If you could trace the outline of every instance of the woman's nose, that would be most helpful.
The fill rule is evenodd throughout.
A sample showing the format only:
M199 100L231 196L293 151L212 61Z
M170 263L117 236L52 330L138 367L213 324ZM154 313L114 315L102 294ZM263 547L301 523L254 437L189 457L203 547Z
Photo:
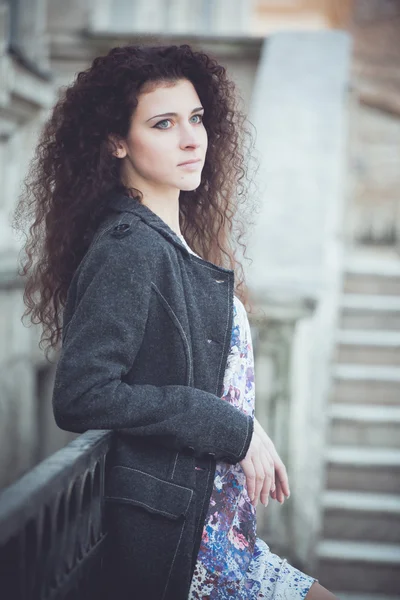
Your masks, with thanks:
M195 131L192 129L188 129L190 130L186 130L182 131L180 140L180 144L181 148L184 148L188 146L194 147L196 148L200 146L199 134Z
M182 139L180 145L182 149L189 147L198 148L200 145L199 141L195 138L192 135L190 138L190 136Z

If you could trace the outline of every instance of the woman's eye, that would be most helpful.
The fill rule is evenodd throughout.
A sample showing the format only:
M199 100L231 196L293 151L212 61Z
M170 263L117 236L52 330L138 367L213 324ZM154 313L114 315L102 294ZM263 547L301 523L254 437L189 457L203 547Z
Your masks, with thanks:
M161 126L163 123L167 123L170 122L170 119L164 119L156 124L154 127L154 128L165 129L169 129L169 127L165 127ZM190 118L199 117L200 121L199 119L198 123L201 123L204 115L198 114L194 115Z
M157 128L162 129L166 129L166 127L159 127L162 123L166 123L171 120L167 119L164 119L166 120L163 120L157 123L154 127Z

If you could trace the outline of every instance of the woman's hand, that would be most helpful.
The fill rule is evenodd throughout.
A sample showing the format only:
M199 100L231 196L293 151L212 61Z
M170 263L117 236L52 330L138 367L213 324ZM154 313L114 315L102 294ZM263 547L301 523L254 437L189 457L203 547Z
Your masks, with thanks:
M246 456L240 463L246 476L248 493L253 505L257 506L259 494L262 502L266 507L269 495L281 503L284 501L285 494L288 498L290 494L286 469L278 454L272 441L255 418L252 439Z
M261 491L261 502L266 506L268 503L268 498L270 491L275 489L274 478L275 471L273 461L271 455L265 448L262 438L258 434L256 430L254 430L248 451L244 459L240 462L246 477L248 495L253 505L257 506L259 496Z
M284 502L284 497L290 498L290 492L287 471L285 466L280 458L272 441L255 417L254 422L254 429L262 439L265 447L266 447L273 459L275 470L275 490L271 492L271 497L282 503Z

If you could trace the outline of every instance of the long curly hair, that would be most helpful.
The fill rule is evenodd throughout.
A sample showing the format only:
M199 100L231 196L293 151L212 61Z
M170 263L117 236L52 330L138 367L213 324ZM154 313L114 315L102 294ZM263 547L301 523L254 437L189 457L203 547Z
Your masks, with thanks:
M24 300L26 308L21 320L30 315L31 322L43 326L40 347L45 343L46 359L51 349L57 350L62 336L62 314L71 280L107 210L109 194L116 191L143 200L140 191L123 185L120 175L121 161L113 155L110 139L127 137L132 115L138 103L138 96L144 87L186 79L192 82L205 109L203 122L208 136L208 147L199 187L192 191L180 191L180 228L189 245L204 258L218 265L233 269L235 273L235 292L251 311L251 305L239 252L245 259L246 245L243 240L254 215L254 197L250 203L248 172L254 141L247 123L251 126L239 104L241 100L234 83L227 76L226 69L206 53L194 50L187 44L166 46L138 44L112 48L106 55L95 58L88 69L78 73L71 85L61 89L59 98L42 130L14 213L12 227L25 235L24 256L20 264L19 275L26 277Z

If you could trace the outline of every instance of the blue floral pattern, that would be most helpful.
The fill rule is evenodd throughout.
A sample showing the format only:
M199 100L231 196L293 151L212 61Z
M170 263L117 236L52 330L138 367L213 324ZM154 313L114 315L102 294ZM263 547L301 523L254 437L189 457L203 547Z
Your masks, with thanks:
M256 535L256 509L251 503L247 491L245 474L239 463L233 465L223 462L217 462L213 488L203 529L201 542L189 593L188 600L226 600L230 599L241 600L296 600L305 598L311 586L316 579L303 573L289 564L286 560L272 553L268 545ZM239 299L234 295L233 316L233 325L231 335L231 344L224 376L224 385L222 398L253 418L255 413L255 396L254 361L250 327L245 308ZM191 252L184 239L181 238Z

